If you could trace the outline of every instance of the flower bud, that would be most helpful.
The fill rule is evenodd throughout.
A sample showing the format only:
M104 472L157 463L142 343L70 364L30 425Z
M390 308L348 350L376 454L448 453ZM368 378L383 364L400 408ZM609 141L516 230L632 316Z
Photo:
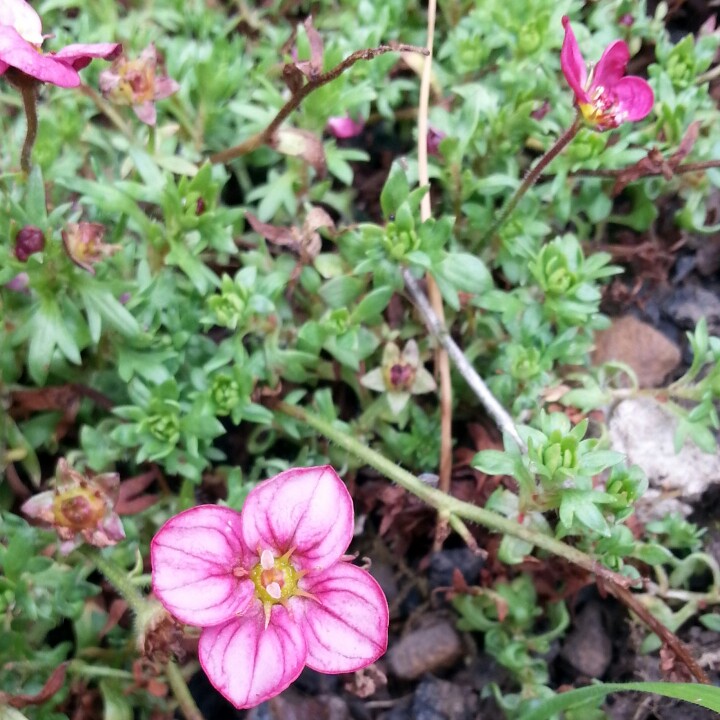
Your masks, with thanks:
M26 262L32 254L43 251L45 244L45 237L43 231L35 226L29 225L20 229L15 239L14 253L17 259L22 262Z

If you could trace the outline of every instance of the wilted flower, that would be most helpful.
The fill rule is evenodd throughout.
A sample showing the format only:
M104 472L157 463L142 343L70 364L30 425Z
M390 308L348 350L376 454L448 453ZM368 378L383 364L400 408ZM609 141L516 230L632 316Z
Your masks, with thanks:
M26 501L21 508L26 515L54 528L62 542L59 550L66 555L83 541L98 548L115 544L126 537L121 521L114 509L119 491L119 477L115 472L88 477L70 467L65 459L60 459L57 466L54 489L37 494Z
M95 274L94 265L103 259L112 255L120 250L122 246L115 244L104 244L103 240L105 232L105 228L101 223L81 222L79 223L68 223L62 233L62 238L66 251L73 262L92 274Z
M355 120L347 115L345 116L334 116L329 118L327 122L327 129L336 139L347 139L355 137L361 134L365 127L365 122L362 118Z
M71 44L55 53L43 54L40 49L45 37L42 32L42 22L35 10L24 0L1 0L0 5L0 75L7 73L12 82L21 85L32 79L50 83L63 87L77 87L81 81L77 71L85 67L95 58L113 59L122 49L119 43Z
M154 102L168 97L179 90L179 84L167 76L157 74L157 54L154 44L145 48L137 59L130 60L124 56L117 58L109 69L103 71L99 77L100 90L115 104L131 105L137 117L143 122L149 125L156 125L156 110Z
M379 586L368 572L350 563L344 553L353 535L353 505L348 491L331 466L290 469L255 487L246 498L241 514L225 506L199 505L172 518L158 531L151 544L153 590L160 601L179 620L202 628L198 649L200 662L212 684L239 709L254 706L281 692L297 678L305 665L323 673L349 673L371 664L386 651L389 607Z
M429 125L428 129L426 142L428 155L439 156L439 146L441 141L446 137L446 133Z
M388 343L384 349L381 367L370 371L359 379L362 385L372 390L385 393L392 412L397 415L404 409L412 394L422 394L436 390L436 384L434 378L420 363L419 352L417 344L414 340L408 340L401 354L399 347L393 342Z
M22 262L26 262L32 254L43 251L45 244L45 236L42 230L36 226L28 225L20 229L15 237L14 250L15 257Z
M614 41L604 51L599 61L588 74L586 66L568 18L564 16L562 20L566 32L561 52L561 67L567 81L574 93L578 107L586 122L600 131L616 128L622 123L641 120L649 114L654 104L654 94L648 83L640 77L624 75L630 56L627 44L621 40Z

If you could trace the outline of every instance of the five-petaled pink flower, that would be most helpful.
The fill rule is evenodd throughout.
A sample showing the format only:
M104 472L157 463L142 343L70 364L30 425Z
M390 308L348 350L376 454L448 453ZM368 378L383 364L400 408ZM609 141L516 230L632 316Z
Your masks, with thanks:
M248 495L241 513L222 506L202 505L183 512L169 520L154 537L151 546L153 591L166 608L179 620L202 628L199 644L199 659L211 683L238 708L252 707L279 693L297 678L305 665L323 673L342 673L355 671L377 660L387 650L388 604L379 586L367 571L351 564L345 552L351 540L354 526L352 501L345 486L331 466L290 469L257 486Z
M42 32L42 22L35 10L24 0L0 0L0 75L4 74L10 69L15 69L7 76L18 83L32 79L50 83L63 87L77 87L81 81L77 71L87 66L93 58L111 59L120 53L122 47L117 43L81 44L71 44L55 53L42 54L40 48L46 36Z
M567 16L561 19L566 32L561 52L561 65L564 76L574 93L578 107L587 123L602 131L618 127L621 123L641 120L649 114L653 106L654 96L652 89L643 78L624 75L630 56L626 43L621 40L614 41L604 51L599 61L589 73Z

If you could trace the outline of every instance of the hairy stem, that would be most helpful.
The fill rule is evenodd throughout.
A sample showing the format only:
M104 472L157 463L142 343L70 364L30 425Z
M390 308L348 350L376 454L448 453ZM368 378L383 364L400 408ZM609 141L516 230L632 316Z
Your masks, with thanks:
M175 661L170 661L167 665L165 671L166 678L182 712L186 720L204 720L203 716L196 704L190 692L187 684L181 672L179 667Z
M553 554L561 557L612 584L628 585L631 580L606 568L590 556L574 547L542 533L538 532L494 512L457 499L426 484L376 451L368 447L327 421L295 405L281 402L275 406L277 410L308 425L342 448L359 458L382 474L439 511L479 524L491 530L521 539Z
M86 549L82 552L108 580L137 616L138 626L143 627L147 619L156 612L157 601L148 601L136 587L128 576L127 571L116 564L97 550ZM175 662L171 660L166 667L166 677L181 710L187 720L204 720L203 716L191 695L186 682Z
M577 134L582 125L581 115L577 114L572 124L556 141L550 148L526 174L522 182L515 192L496 217L495 221L486 232L483 238L484 241L491 240L511 214L521 199L536 182L547 167L571 141Z

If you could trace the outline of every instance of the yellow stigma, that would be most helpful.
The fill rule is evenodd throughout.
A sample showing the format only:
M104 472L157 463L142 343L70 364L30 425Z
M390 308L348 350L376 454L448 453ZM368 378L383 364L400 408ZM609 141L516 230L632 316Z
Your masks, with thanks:
M297 585L299 580L304 573L298 572L290 562L291 551L278 558L274 557L271 551L266 549L260 553L260 562L253 567L249 575L255 586L257 596L265 606L281 603L299 592Z

